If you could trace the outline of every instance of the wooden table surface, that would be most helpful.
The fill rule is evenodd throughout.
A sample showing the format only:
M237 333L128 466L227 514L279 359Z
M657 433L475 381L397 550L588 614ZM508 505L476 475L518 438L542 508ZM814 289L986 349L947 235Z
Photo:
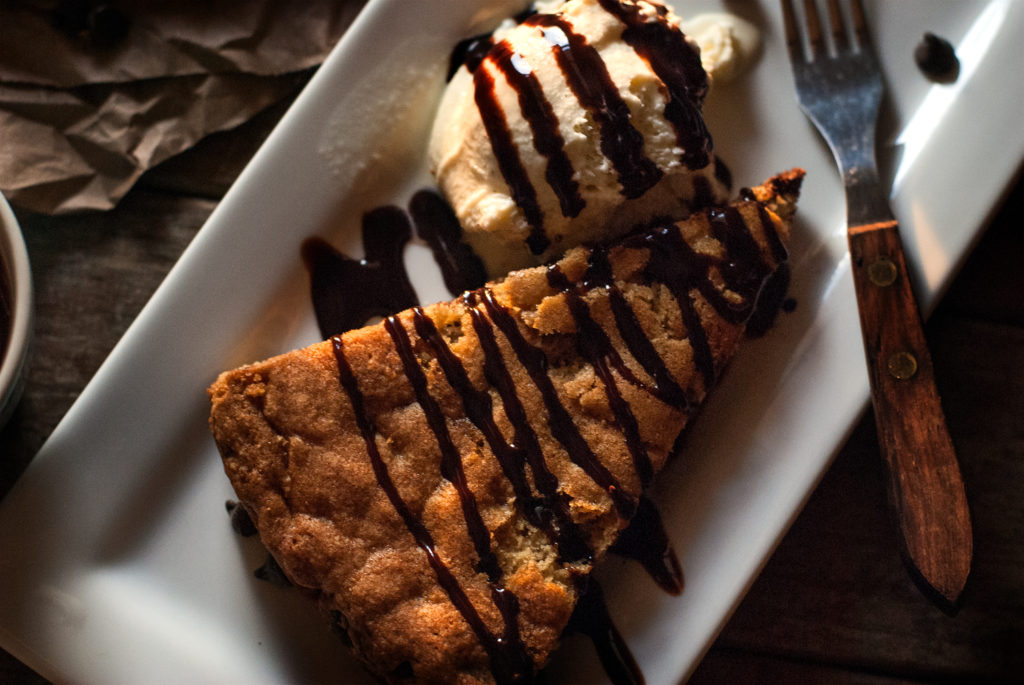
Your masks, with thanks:
M806 506L692 678L691 683L843 683L1024 682L1024 268L1024 224L1020 210L1023 184L1019 183L926 327L954 443L958 450L973 516L975 541L974 564L959 613L951 618L933 607L916 589L899 559L896 536L888 518L876 432L870 411L863 417ZM116 209L106 213L57 218L18 212L34 271L37 317L27 389L9 424L0 433L0 498L7 492L216 205L221 196L284 110L277 105L236 130L211 136L192 149L149 172ZM46 682L7 653L0 651L0 683L17 685Z

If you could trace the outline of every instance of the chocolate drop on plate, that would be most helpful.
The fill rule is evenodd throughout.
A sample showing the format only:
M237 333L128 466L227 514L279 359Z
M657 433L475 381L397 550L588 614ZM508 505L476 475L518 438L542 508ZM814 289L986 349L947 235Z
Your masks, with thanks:
M236 500L226 500L225 507L229 515L232 528L237 534L243 537L250 537L256 535L257 530L248 513Z
M914 49L914 60L921 71L931 80L942 83L950 83L956 80L959 73L959 61L952 45L947 40L927 31Z
M268 554L264 563L254 571L254 576L260 580L268 582L272 585L279 588L284 588L291 587L292 584L272 555Z

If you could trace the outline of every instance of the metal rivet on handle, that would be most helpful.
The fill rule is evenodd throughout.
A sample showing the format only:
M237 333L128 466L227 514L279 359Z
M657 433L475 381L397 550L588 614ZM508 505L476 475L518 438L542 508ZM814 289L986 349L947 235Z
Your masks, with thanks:
M914 355L909 352L898 352L890 356L887 362L887 369L890 374L898 380L906 380L914 376L918 369L918 364Z
M881 257L869 265L867 273L870 281L876 286L885 287L894 283L898 275L898 271L894 262L886 257Z

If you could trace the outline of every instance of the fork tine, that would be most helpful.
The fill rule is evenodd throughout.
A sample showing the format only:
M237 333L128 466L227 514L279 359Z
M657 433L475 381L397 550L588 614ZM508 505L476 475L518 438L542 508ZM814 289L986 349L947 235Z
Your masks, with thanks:
M805 0L804 4L807 29L810 48L811 57L812 61L825 52L826 48L822 31L820 18L815 0Z
M792 0L781 0L784 28L790 59L792 63L799 63L804 61L803 48L792 4Z
M861 0L851 0L850 5L854 31L860 48L864 48L868 47L870 43L870 39L865 18L865 13L862 5Z
M839 4L839 0L829 0L829 16L831 33L833 38L833 43L837 52L845 52L849 47L849 43L846 31L844 18Z

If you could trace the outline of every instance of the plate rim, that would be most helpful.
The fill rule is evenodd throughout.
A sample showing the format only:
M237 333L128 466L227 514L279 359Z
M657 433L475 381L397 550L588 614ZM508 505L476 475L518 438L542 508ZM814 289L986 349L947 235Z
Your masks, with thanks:
M140 321L148 322L157 317L162 306L174 284L180 280L185 272L184 264L195 261L195 255L201 253L215 231L207 228L218 225L227 209L221 208L231 206L228 201L234 197L235 188L248 181L250 176L259 172L258 166L264 163L264 156L268 156L288 125L292 126L293 111L299 111L307 93L319 87L320 80L328 80L329 69L321 69L272 135L243 172L239 179L183 254L149 302L104 363L97 375L86 387L79 399L58 426L21 479L0 503L0 529L14 506L13 501L24 499L20 493L24 490L25 476L36 473L49 466L45 461L54 459L53 455L61 455L60 444L68 439L67 433L73 432L68 426L83 409L78 405L87 405L95 393L93 386L110 376L112 362L142 336ZM1018 164L1013 168L1003 169L1002 180L998 187L987 187L989 202L983 203L986 208L978 218L965 242L966 248L961 250L956 263L930 292L931 301L935 302L940 294L952 279L973 245L980 238L982 231L995 207L993 198L1004 196L1007 189L1020 170L1018 153ZM360 31L375 17L387 14L388 9L400 5L396 0L373 0L360 14L342 40L325 63L325 67L339 60L337 56L349 44L346 39ZM19 642L18 637L9 633L4 624L0 622L0 642L11 652L42 673L59 677L61 669L51 670L47 660ZM746 590L757 576L757 571L749 576L743 590L731 600L730 606L701 650L701 655L705 652L742 598ZM757 565L758 572L767 561L771 553L802 508L802 503L791 511L788 522L776 535ZM1024 25L1024 3L1019 4L1009 3L1006 11L1015 13L1013 21L1018 27ZM832 461L834 451L822 463L812 480L816 483ZM1024 151L1024 135L1015 147L1019 152ZM859 401L861 406L867 405L866 391ZM813 490L813 486L803 494L803 503ZM1005 4L1004 0L991 0L990 5L1001 3ZM688 673L699 663L699 658L692 663ZM842 444L841 437L835 447L837 451ZM6 568L0 563L0 571ZM947 127L953 123L946 122ZM866 379L863 386L866 390Z

